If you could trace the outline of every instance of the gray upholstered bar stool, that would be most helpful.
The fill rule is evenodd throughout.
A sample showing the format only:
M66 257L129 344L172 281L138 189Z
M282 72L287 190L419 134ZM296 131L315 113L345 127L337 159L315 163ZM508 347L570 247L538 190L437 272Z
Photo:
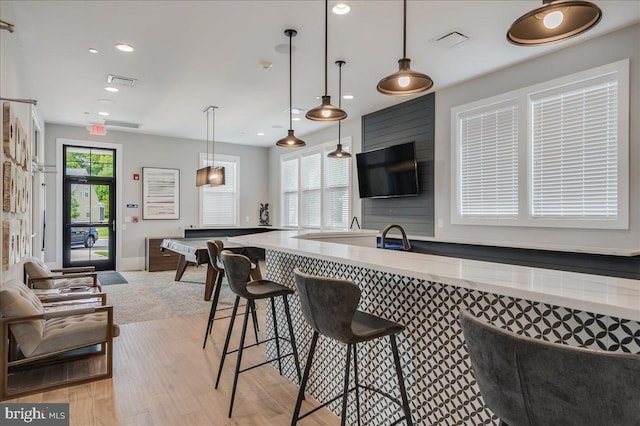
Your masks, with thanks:
M225 361L226 355L237 352L237 358L229 410L229 416L231 418L239 374L246 371L272 362L277 361L280 373L282 376L282 367L281 360L286 357L293 356L299 383L301 379L300 368L288 301L288 295L293 294L293 290L281 284L265 279L249 281L251 262L246 256L223 251L221 256L228 282L232 291L236 294L236 298L221 359L215 387L217 390ZM262 299L270 299L273 318L274 331L275 337L248 346L244 346L250 307L254 301ZM275 339L277 357L242 370L241 365L243 350ZM237 350L229 351L229 344L232 333L235 318L241 297L247 300L239 346ZM289 340L279 335L275 305L275 297L282 297L283 301L289 334ZM280 340L288 340L291 347L291 353L280 355Z
M209 317L208 316L207 327L205 333L203 345L203 349L205 349L208 337L211 333L217 310L217 307L222 286L222 281L224 277L224 266L223 266L220 258L220 254L224 248L224 243L220 240L215 240L213 241L207 241L207 248L210 266L216 274L216 278ZM259 328L257 318L255 303L252 300L250 308L252 314L254 331L257 343ZM257 261L251 263L251 268L252 270L259 267ZM221 319L230 318L228 316L218 318Z
M595 426L608 425L625 426L640 425L640 355L600 351L547 342L523 336L501 329L462 311L460 319L473 370L486 406L500 418L500 425L523 426L543 425L584 426Z
M302 312L305 319L314 331L302 381L292 419L292 426L305 417L342 397L342 407L341 424L345 425L348 393L355 390L357 419L360 426L360 414L359 389L364 388L379 393L402 407L404 416L392 423L394 425L405 419L407 425L413 425L405 388L395 336L404 330L404 326L388 320L357 310L361 294L359 287L348 280L311 276L295 270L294 275ZM345 368L344 390L342 394L306 413L300 416L301 405L309 375L318 339L320 334L341 342L347 344L347 354ZM401 397L401 402L380 390L360 385L358 381L357 344L385 336L389 336ZM355 387L349 390L350 355L353 350Z

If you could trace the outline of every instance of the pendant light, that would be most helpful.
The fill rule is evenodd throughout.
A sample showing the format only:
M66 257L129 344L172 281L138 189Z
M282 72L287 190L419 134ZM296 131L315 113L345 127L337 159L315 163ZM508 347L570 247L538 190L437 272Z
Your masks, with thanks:
M209 176L211 169L210 165L205 167L199 168L196 173L196 186L198 187L209 184ZM206 152L207 156L205 161L208 161L209 141L209 110L216 107L210 106L203 111L207 113L207 131L205 143L206 147Z
M602 10L592 2L571 0L543 0L543 5L523 15L512 24L507 33L508 42L522 46L534 46L547 44L567 39L578 35L592 28L601 20Z
M321 105L310 110L305 114L306 118L315 121L337 121L345 119L347 117L347 113L338 107L331 105L331 98L328 94L327 85L327 75L328 69L327 65L328 49L328 0L325 0L325 80L325 90Z
M211 162L212 166L210 168L208 179L210 186L214 187L219 186L225 185L225 167L215 167L215 156L214 152L215 148L215 109L218 108L214 106L210 106L207 110L207 121L209 116L209 112L211 112L212 120L212 157Z
M197 170L196 179L196 186L201 186L209 184L211 186L219 186L225 184L225 171L224 167L207 166ZM216 106L209 106L204 110L207 114L207 127L206 150L207 153L206 162L209 158L208 154L209 140L209 133L210 113L212 117L211 119L213 130L215 127L215 112ZM212 165L215 159L214 153L215 145L214 133L212 129Z
M288 147L300 147L305 146L305 142L295 136L292 124L292 37L295 37L297 35L297 31L292 29L285 30L285 34L289 39L289 124L290 122L288 133L286 137L279 140L276 143L277 146Z
M408 95L422 92L430 89L433 85L432 79L426 75L410 69L410 60L406 54L406 17L407 1L404 0L403 35L403 57L398 61L399 67L398 71L380 80L377 86L377 90L383 94L392 95Z
M338 121L338 141L337 146L335 150L327 154L327 157L332 158L350 158L351 154L345 151L343 151L341 141L341 121ZM342 92L342 66L347 62L339 60L334 63L339 66L339 103L338 107L341 108Z

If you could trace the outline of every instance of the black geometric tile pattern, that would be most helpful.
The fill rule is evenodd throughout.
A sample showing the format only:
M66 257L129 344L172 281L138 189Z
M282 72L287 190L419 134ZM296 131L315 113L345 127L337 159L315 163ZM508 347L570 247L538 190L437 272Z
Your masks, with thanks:
M347 279L357 284L363 290L359 309L404 324L407 328L397 339L408 397L414 423L418 425L482 425L497 424L497 418L485 407L474 378L458 319L460 309L468 310L474 315L515 333L558 343L614 351L640 353L640 323L572 309L421 280L348 265L270 250L266 251L266 277L295 289L293 270L297 268L308 274ZM346 346L329 339L320 337L306 391L320 402L330 400L342 392ZM358 346L358 365L360 382L400 398L388 339L377 339ZM366 425L389 425L403 415L400 407L373 392L365 391L360 394L361 422ZM301 368L304 369L312 334L301 313L297 296L289 297ZM293 360L289 356L283 363L283 374L297 384ZM348 423L356 425L355 394L349 400ZM282 305L277 301L278 324L286 324ZM273 336L273 320L267 308L267 334ZM338 416L341 411L341 400L328 406ZM275 356L275 343L267 345L267 356ZM290 350L286 343L281 351ZM353 367L349 383L353 383Z

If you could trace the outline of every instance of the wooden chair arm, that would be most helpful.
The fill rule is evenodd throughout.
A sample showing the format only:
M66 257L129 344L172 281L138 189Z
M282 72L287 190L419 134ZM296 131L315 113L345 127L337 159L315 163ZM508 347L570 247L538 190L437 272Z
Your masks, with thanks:
M63 273L64 274L68 273L81 272L95 272L95 266L81 266L79 267L71 267L63 268L51 269L51 272Z
M97 272L87 272L85 273L72 273L60 275L52 275L45 277L29 277L28 282L28 286L31 287L33 283L37 281L50 280L55 280L75 278L91 277L93 282L93 286L96 287L98 283L97 282Z
M99 293L65 293L57 295L46 295L46 297L41 298L41 302L45 305L49 303L65 301L81 300L88 299L101 299L101 306L106 306L107 298L107 293L101 292Z

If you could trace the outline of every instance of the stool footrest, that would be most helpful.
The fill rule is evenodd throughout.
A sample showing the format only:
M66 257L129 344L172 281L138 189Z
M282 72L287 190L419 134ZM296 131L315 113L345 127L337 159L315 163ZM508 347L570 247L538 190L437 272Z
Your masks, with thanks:
M322 408L323 408L332 403L343 397L344 393L342 393L334 398L320 405L298 417L297 420L298 421L312 414ZM356 389L356 388L357 387L353 387L353 388L348 390L348 394Z
M270 363L276 361L280 360L289 356L293 356L294 354L295 353L291 353L289 354L283 355L279 357L260 363L239 371L239 373L240 373L259 367Z

